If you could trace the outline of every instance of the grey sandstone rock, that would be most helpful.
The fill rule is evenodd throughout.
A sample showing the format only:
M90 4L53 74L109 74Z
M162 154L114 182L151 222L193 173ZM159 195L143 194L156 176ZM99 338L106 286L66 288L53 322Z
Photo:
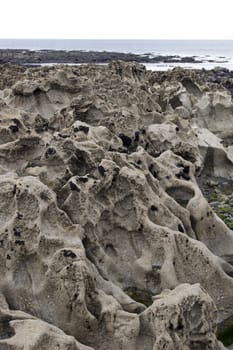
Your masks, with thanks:
M83 66L77 67L61 66L28 69L22 72L14 69L19 81L10 80L1 94L0 119L0 265L1 278L0 291L5 297L10 309L27 314L23 320L11 317L10 325L16 335L0 342L12 350L21 348L21 338L31 330L36 335L27 340L28 350L43 349L45 339L49 339L51 350L55 350L57 338L64 349L128 350L183 349L197 350L200 343L203 349L222 349L215 337L216 314L215 303L221 320L232 314L232 266L224 259L233 255L233 233L212 210L197 184L195 176L205 171L210 149L215 156L210 168L211 173L231 177L232 161L231 146L225 147L217 136L226 129L223 120L231 111L232 103L225 92L216 92L192 78L178 79L178 72L164 82L152 72L146 72L142 65L117 62L106 66ZM212 116L202 106L207 94L217 94L209 104L215 108L215 116L220 115L220 122L208 132L201 123ZM159 295L165 289L172 289L167 296L163 295L152 303L152 297ZM169 323L174 309L176 314L174 329L169 329ZM177 324L179 314L182 319L182 333Z
M225 348L217 341L215 334L216 326L215 320L217 311L210 297L196 284L191 286L187 284L182 284L170 292L157 296L152 305L144 312L140 315L141 329L141 349L150 349L153 342L153 349L159 350L166 349L188 350L201 349L207 349L220 350Z

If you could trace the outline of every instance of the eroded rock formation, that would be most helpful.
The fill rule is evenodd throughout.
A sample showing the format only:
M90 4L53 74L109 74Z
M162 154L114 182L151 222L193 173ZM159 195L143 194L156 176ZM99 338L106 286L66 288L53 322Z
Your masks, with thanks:
M215 336L216 322L215 302L219 312L219 321L226 318L233 313L233 268L230 262L233 255L233 233L215 213L202 194L195 177L210 174L232 179L231 130L233 123L233 105L229 93L222 88L218 91L204 83L191 72L177 70L164 78L162 73L148 72L139 64L115 62L107 66L88 66L72 67L62 66L24 69L13 67L12 74L17 74L17 82L11 77L0 92L0 268L1 276L0 291L5 298L0 316L0 323L7 319L12 331L0 341L0 349L20 349L20 334L27 334L29 328L38 335L38 341L30 337L28 349L44 349L43 338L50 338L51 350L56 349L56 338L61 339L62 349L130 350L181 349L222 349ZM2 66L1 73L3 78L11 68ZM164 295L165 288L173 291Z

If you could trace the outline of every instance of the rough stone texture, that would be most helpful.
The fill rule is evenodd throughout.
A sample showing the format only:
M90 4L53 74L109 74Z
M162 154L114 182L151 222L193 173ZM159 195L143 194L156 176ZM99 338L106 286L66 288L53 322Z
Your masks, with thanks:
M155 56L150 54L151 53L137 54L128 52L100 51L72 50L55 50L51 49L35 50L36 51L25 49L0 49L0 64L8 63L19 64L21 65L50 63L55 64L53 62L70 64L81 63L108 63L115 60L121 60L129 62L132 61L146 63L160 63L164 62L179 63L199 63L204 62L199 58L198 60L196 57L171 55L159 55ZM214 62L211 59L210 62ZM206 62L206 57L204 61Z
M173 289L183 283L200 283L213 299L219 311L220 321L232 314L233 267L224 258L233 256L233 234L210 207L197 184L195 176L204 173L207 165L211 172L218 172L222 165L228 164L224 176L231 177L232 158L230 148L218 138L226 129L223 120L232 128L233 116L227 116L226 109L231 114L232 102L228 97L213 105L213 100L208 100L209 108L216 108L216 119L219 111L221 120L215 130L205 131L201 121L212 117L208 112L197 112L203 97L216 92L189 73L175 71L165 78L157 73L148 72L139 64L115 62L107 66L56 67L32 68L23 71L16 83L9 84L0 93L0 265L1 279L0 290L5 297L11 310L20 310L36 317L40 334L58 333L74 349L79 349L74 341L43 322L48 322L87 346L100 350L141 349L142 317L160 306L155 303L148 309L154 295L158 295L166 288ZM175 309L185 308L185 294L192 302L200 297L204 309L210 309L213 301L199 288L186 286L181 294L175 289L169 302L164 296L164 303L173 304ZM202 312L203 325L208 323L208 332L200 334L200 340L204 345L211 338L212 344L202 349L220 349L214 336L215 313L210 313L206 323ZM156 339L144 349L152 350L171 340L161 327L161 334L156 333L159 328L151 329L151 324L157 324L157 318L143 325ZM184 318L185 334L179 341L179 334L173 333L180 348L195 349L188 324L191 318L188 311ZM38 327L30 320L16 327L16 332L27 332L28 327ZM169 311L161 309L168 323ZM216 155L214 160L207 154L210 150ZM218 162L217 154L221 154L221 166Z
M192 285L184 284L177 287L172 291L166 290L160 295L156 296L152 305L140 315L141 331L140 336L141 350L152 348L151 346L153 343L153 349L160 350L166 349L187 350L196 350L207 349L220 350L225 348L217 340L214 334L216 330L216 324L215 320L217 311L210 297L202 290L198 284Z
M0 297L0 349L3 350L48 350L92 350L94 349L78 343L73 337L67 335L59 329L30 315L20 311L15 311L9 310L7 303L2 294Z
M232 179L233 169L233 165L232 160L233 162L232 151L232 146L230 146L226 149L223 145L223 140L212 133L207 129L203 128L198 128L197 132L198 136L198 144L200 152L203 158L203 164L202 175L218 177L229 179Z

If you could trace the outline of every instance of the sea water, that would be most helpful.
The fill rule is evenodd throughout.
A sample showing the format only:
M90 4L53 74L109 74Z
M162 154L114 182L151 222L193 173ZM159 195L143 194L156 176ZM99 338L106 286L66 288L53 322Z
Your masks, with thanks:
M146 65L148 69L157 70L165 70L179 66L187 68L202 68L211 69L217 66L224 67L233 70L233 40L91 40L49 39L0 39L0 49L22 49L39 50L43 49L64 50L82 50L87 51L91 50L96 51L110 51L141 54L149 53L154 56L159 55L176 55L182 57L186 56L191 57L196 57L194 59L204 61L201 63L164 63L148 64Z

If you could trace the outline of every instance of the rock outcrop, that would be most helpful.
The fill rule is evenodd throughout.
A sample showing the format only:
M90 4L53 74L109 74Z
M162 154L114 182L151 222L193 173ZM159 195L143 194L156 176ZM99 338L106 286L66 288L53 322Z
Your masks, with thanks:
M159 350L166 349L175 349L179 350L190 349L207 349L220 350L224 348L217 340L214 334L216 327L214 320L216 317L216 310L213 302L205 292L196 284L192 286L185 284L179 286L172 291L166 290L160 295L156 296L152 305L144 312L140 315L141 329L141 345L140 349L149 349L154 342L153 349Z
M20 349L20 337L31 329L38 337L28 339L28 349L43 349L44 339L48 338L52 349L56 349L56 338L61 339L62 349L130 350L175 349L222 349L215 336L216 317L215 302L221 321L233 314L233 268L230 262L233 255L233 233L208 204L197 183L195 176L211 175L232 178L232 162L230 137L226 145L224 136L233 123L233 104L227 91L215 91L191 73L173 71L170 78L147 71L139 64L115 62L107 66L54 67L32 68L21 71L17 82L11 81L0 92L0 268L1 276L0 291L6 300L5 313L10 316L14 309L14 317L6 316L14 335L0 342L10 349ZM212 116L210 109L214 109L216 122L209 130L205 129ZM18 321L17 311L25 314L23 321ZM203 101L207 101L208 108L203 108ZM165 296L164 289L173 290ZM182 330L179 322L182 318Z
M78 342L72 337L67 335L59 329L30 315L20 311L14 311L10 310L2 294L0 297L0 350L19 350L23 349L32 350L44 350L48 349L53 350L92 350L92 348L83 345Z

